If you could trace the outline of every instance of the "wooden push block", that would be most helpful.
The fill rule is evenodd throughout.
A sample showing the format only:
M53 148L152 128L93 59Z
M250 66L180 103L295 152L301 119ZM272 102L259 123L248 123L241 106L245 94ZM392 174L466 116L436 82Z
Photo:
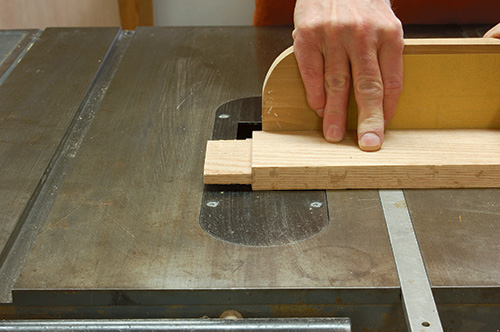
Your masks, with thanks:
M403 57L404 67L403 91L399 101L397 113L386 129L415 129L500 128L500 39L470 38L472 39L406 39ZM303 85L293 51L292 47L282 53L271 66L264 82L262 94L262 118L264 131L293 130L297 131L314 130L322 130L322 119L308 106ZM349 104L348 123L349 129L356 130L357 120L357 109L352 92Z
M271 66L263 86L263 132L255 132L251 141L208 141L203 182L207 184L251 184L254 190L375 188L461 188L500 187L500 39L441 39L437 40L406 40L404 55L404 87L397 113L386 131L383 148L376 152L363 152L358 148L355 131L348 132L342 143L328 143L323 139L321 120L308 106L304 89L292 49L286 50ZM352 100L349 107L349 128L356 129L356 105Z

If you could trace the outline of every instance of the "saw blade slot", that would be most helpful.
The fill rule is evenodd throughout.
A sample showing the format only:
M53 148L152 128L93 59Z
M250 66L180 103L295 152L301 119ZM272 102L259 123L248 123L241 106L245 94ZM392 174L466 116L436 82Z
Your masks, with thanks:
M201 204L199 221L201 227L206 233L219 240L234 244L247 246L268 247L287 245L307 240L322 232L329 225L328 207L325 190L309 191L267 191L253 192L250 185L205 185ZM252 132L262 129L261 109L262 99L258 97L251 97L231 101L218 107L215 116L212 139L221 140L247 139L252 137Z

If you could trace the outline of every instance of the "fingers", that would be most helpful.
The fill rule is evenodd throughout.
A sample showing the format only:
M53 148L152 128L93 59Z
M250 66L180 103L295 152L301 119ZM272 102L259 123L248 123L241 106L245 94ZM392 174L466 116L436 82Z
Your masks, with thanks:
M377 55L376 48L372 47L362 47L352 52L350 57L353 79L353 89L358 108L358 142L361 149L367 151L374 151L380 149L383 141L384 124L383 107L384 88Z
M500 24L498 24L485 33L484 38L500 38Z
M340 142L345 136L348 103L349 97L351 76L350 73L350 66L348 57L344 48L337 49L326 51L325 58L324 87L326 95L326 100L323 123L323 130L325 139L331 142Z
M402 56L404 44L401 27L397 23L381 31L378 39L360 38L355 47L350 49L350 55L353 79L353 84L355 96L358 107L358 144L361 149L367 151L375 151L381 148L384 137L384 128L396 112L399 97L402 90L403 61Z
M367 151L374 151L380 149L383 141L385 125L395 114L399 97L402 89L402 76L403 66L402 59L403 41L402 34L396 36L395 41L385 43L379 48L378 44L369 41L356 43L357 47L352 48L348 51L343 47L332 48L321 54L320 50L309 47L300 47L300 39L296 39L296 55L309 104L320 116L324 116L323 129L325 139L331 142L338 142L342 140L345 134L351 75L352 69L353 86L358 108L358 142L361 149Z
M323 115L323 129L326 140L333 142L341 141L345 134L347 112L351 79L358 107L358 140L360 148L367 151L377 150L382 146L385 124L394 116L402 86L402 54L403 44L401 24L392 11L389 0L357 0L297 0L294 17L295 24L294 39L294 49L306 92L308 103L319 115Z
M396 30L392 32L392 39L389 40L381 45L378 54L378 58L384 90L383 106L384 116L384 122L386 126L396 112L399 98L401 94L403 86L403 56L404 42L402 33L402 30Z
M304 38L297 36L294 42L294 52L305 89L307 100L311 108L318 113L319 116L323 116L325 105L325 93L323 81L324 61L322 53L318 48L318 47L308 43Z

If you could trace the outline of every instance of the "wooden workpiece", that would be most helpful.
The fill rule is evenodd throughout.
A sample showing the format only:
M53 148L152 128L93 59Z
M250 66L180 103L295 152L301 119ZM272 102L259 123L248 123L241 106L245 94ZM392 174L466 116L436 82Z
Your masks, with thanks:
M203 181L208 184L251 184L254 190L375 188L455 188L500 187L500 39L433 39L428 40L406 40L404 54L404 89L398 107L398 112L388 127L382 149L376 152L364 152L359 149L355 131L348 132L343 142L336 144L326 142L322 135L322 120L309 108L292 47L279 56L271 67L264 82L262 112L263 132L255 132L252 141L208 141ZM356 104L351 100L349 108L349 129L355 129L357 120Z
M204 182L216 184L252 184L252 156L252 144L251 140L218 140L214 141L208 141L206 154L211 157L206 159L204 173Z
M254 132L250 150L249 141L211 141L208 145L210 152L205 162L205 182L223 184L237 183L246 184L250 178L253 190L320 189L371 188L447 188L500 187L500 130L465 130L396 130L387 132L383 148L376 153L361 151L357 145L357 137L355 132L349 132L342 143L334 144L325 141L321 133L316 131L308 131ZM235 149L235 143L240 145L240 156L244 151L253 158L245 165L242 160L236 160L238 155L231 154Z

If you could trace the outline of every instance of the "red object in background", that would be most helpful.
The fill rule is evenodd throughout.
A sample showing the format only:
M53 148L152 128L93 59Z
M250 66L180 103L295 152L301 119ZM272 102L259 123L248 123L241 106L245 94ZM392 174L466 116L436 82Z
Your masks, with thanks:
M253 24L257 26L278 25L288 25L293 24L293 15L295 4L295 0L255 0L255 9L253 21Z
M477 23L488 24L492 24L500 22L500 0L393 0L393 8L396 14L404 24L473 24ZM295 0L255 0L256 6L254 14L254 25L260 26L271 25L288 25L293 24L293 12L295 4Z

